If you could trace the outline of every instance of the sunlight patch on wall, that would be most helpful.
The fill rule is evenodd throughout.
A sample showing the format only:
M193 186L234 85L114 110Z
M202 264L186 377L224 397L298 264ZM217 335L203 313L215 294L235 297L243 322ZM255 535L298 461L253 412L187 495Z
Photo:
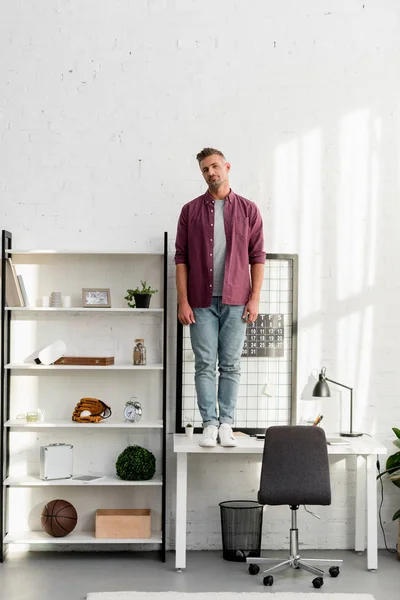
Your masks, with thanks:
M299 253L301 257L301 282L303 293L307 294L306 299L307 313L317 313L321 308L321 287L320 283L322 272L322 244L321 240L322 224L322 186L321 182L322 174L321 156L322 148L322 135L320 129L306 133L301 140L301 172L300 177L301 195L297 221L296 225L300 233Z
M338 299L341 300L360 293L365 284L367 265L367 250L370 230L369 223L370 216L368 208L370 204L371 184L370 111L366 109L353 112L342 119L339 141L339 181L337 197L336 224L337 246L337 265L339 265L337 277L337 285Z
M353 388L353 430L357 430L357 424L363 422L370 384L369 376L373 351L373 325L374 313L373 306L359 308L358 312L353 312L339 319L337 325L337 373L326 374L331 378L338 382ZM350 418L350 392L331 384L331 391L335 389L340 391L341 403L340 413L341 417L341 429L345 431L349 430Z
M300 164L299 153L299 143L298 139L294 139L279 145L276 149L274 159L274 190L273 194L276 210L276 218L274 224L273 238L276 240L281 252L292 252L288 245L288 240L296 240L298 228L300 183L300 178L299 168Z

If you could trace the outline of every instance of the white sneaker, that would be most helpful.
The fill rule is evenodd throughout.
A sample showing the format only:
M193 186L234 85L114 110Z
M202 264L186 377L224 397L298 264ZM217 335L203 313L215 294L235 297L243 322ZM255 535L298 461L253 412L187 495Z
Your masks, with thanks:
M216 445L218 432L218 428L214 425L210 425L204 428L202 436L200 440L199 445L203 447L215 447Z
M235 447L237 444L235 437L233 435L232 429L230 425L226 423L220 425L218 432L219 439L221 446L226 447Z

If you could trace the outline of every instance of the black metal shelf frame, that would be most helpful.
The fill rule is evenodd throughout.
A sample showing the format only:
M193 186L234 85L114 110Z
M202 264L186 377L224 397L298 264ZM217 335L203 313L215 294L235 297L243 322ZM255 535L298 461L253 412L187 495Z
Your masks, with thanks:
M0 561L3 562L6 550L6 546L4 543L4 538L7 533L7 490L3 483L8 474L9 464L9 428L5 428L5 422L8 420L10 411L10 370L4 368L10 361L10 341L11 319L11 311L6 311L6 288L7 284L6 275L6 264L7 250L11 249L12 245L12 234L4 229L2 232L1 283L1 380L1 433L0 431L1 441L0 482L2 487L1 500L0 536L1 550Z

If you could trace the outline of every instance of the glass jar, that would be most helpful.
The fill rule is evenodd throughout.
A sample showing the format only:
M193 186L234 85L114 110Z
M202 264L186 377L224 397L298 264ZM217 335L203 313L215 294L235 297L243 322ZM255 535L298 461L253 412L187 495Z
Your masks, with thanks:
M140 338L136 339L135 340L135 345L133 351L133 364L136 365L146 365L146 349L144 345L144 339Z

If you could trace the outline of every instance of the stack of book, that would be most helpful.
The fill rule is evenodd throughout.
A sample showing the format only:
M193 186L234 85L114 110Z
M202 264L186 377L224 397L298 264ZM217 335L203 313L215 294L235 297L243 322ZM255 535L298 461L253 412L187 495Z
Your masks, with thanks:
M6 291L6 303L8 307L25 307L29 306L29 303L22 275L17 275L14 264L10 258L6 258L6 279L5 283Z

